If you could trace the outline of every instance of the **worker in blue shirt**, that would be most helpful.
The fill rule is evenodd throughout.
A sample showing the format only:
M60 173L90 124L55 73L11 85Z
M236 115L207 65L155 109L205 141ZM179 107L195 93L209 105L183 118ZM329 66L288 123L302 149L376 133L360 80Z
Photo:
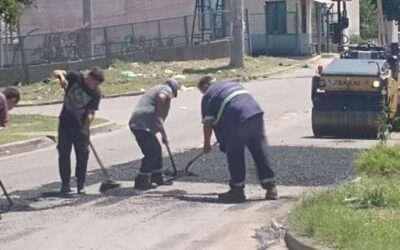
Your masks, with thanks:
M273 171L271 170L266 150L267 143L264 126L263 111L254 98L240 85L234 82L228 81L217 81L211 76L203 76L198 83L198 88L203 94L201 107L202 111L204 140L204 152L208 154L211 150L211 138L213 130L219 143L221 151L226 154L231 178L229 191L218 195L219 202L234 203L244 202L246 199L244 191L245 183L245 147L248 148L255 162L259 179L263 188L266 189L266 199L271 200L277 199L278 195Z

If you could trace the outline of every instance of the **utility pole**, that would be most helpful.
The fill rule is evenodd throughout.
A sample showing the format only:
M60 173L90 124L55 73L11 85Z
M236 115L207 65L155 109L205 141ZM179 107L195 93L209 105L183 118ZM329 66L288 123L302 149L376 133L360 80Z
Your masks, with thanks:
M93 39L92 33L93 15L93 5L92 0L82 0L83 18L83 22L84 30L86 30L85 35L86 39L86 43L85 50L88 51L83 53L90 58L94 55L93 50L93 43L92 39ZM78 46L80 46L79 43Z
M243 10L244 12L243 0L230 0L230 9L232 36L231 48L230 65L231 67L238 68L244 67L244 35Z
M386 35L385 28L383 11L382 0L377 0L377 6L378 24L378 37L380 45L380 46L385 47L386 47L387 44L386 39Z

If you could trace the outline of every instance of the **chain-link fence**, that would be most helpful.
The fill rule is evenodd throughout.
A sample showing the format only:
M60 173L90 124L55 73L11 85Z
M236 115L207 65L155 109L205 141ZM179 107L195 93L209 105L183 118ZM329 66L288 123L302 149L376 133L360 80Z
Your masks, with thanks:
M43 34L24 36L16 36L0 39L0 67L11 67L21 65L35 65L82 60L123 55L131 53L144 52L153 49L178 47L204 43L216 40L226 38L225 25L225 16L228 14L223 12L214 13L210 12L193 16L187 16L143 22L89 29L87 28L66 32Z

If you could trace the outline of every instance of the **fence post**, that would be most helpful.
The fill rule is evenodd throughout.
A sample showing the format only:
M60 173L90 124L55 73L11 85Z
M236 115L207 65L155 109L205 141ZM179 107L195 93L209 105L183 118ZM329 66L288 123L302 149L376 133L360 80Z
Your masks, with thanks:
M301 55L300 40L300 33L299 29L301 28L299 26L300 22L299 6L296 2L295 20L296 32L296 53L299 57Z
M185 42L186 46L189 46L190 41L189 38L188 21L187 18L189 17L185 16L183 17L184 21L184 26Z
M158 30L158 33L159 47L163 47L162 33L161 30L161 20L158 20L157 24L158 28L157 26Z
M317 31L317 53L320 54L321 54L322 40L322 21L321 6L322 5L318 4L316 9L316 13Z
M28 65L27 64L24 51L25 49L24 45L24 41L25 37L21 36L20 25L19 21L17 24L17 32L19 43L19 47L21 54L21 60L22 66L24 73L24 83L28 84L30 82L29 69Z
M103 31L104 33L104 40L105 52L106 58L110 58L111 57L111 53L109 45L109 41L108 36L107 27L104 27Z
M27 85L30 81L29 70L29 68L27 64L24 50L25 50L24 44L24 40L25 38L21 36L19 36L20 44L21 56L21 60L23 68L25 75L24 81Z
M249 11L247 7L245 10L245 17L246 29L248 50L248 54L251 55L252 55L252 41L250 28L249 17Z

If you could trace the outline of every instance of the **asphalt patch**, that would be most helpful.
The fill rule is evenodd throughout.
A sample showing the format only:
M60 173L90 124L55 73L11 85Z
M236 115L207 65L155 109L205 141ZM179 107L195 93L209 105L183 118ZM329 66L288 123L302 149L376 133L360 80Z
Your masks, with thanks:
M352 164L353 160L353 154L358 150L345 148L309 147L293 146L270 146L268 149L271 165L276 175L276 178L279 185L297 186L317 186L334 185L353 178L354 172ZM188 182L211 183L226 183L230 180L225 155L219 151L218 147L214 147L212 153L205 155L192 164L191 171L197 175L179 178L177 181ZM61 183L57 181L40 186L33 189L15 191L10 193L11 197L16 197L26 206L32 205L39 209L48 209L52 207L79 205L104 197L105 196L100 194L91 196L68 199L56 198L53 199L70 200L69 202L53 202L49 205L36 207L36 203L43 198L43 193L52 194L52 190L59 190ZM116 181L124 181L131 182L133 187L134 179L138 172L140 167L140 159L126 163L112 166L108 169L112 178ZM198 147L173 154L178 169L183 169L188 162L202 151ZM246 184L258 184L258 180L256 170L252 158L248 152L246 152L247 175ZM123 189L119 189L107 192L106 196L119 196L123 199L130 196L143 195L130 187ZM87 185L100 185L104 177L101 170L97 169L88 172L87 179ZM215 198L211 196L206 197L190 197L191 201L215 202ZM164 158L164 169L170 168L170 162L168 158ZM106 205L111 205L120 201L120 199L110 199ZM5 201L0 198L0 208L5 205Z

